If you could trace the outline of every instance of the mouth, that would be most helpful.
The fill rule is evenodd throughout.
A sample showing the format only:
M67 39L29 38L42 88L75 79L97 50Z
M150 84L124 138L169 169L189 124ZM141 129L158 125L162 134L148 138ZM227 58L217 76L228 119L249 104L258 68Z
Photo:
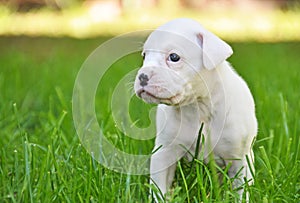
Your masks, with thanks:
M167 98L159 97L158 97L151 93L147 91L142 88L135 93L139 96L137 97L139 97L146 101L146 102L151 103L163 104L174 105L179 103L179 98L180 94L177 94L173 96Z
M137 93L138 97L142 98L142 94L146 94L146 95L154 98L159 99L159 98L150 93L146 91L142 88L138 90Z

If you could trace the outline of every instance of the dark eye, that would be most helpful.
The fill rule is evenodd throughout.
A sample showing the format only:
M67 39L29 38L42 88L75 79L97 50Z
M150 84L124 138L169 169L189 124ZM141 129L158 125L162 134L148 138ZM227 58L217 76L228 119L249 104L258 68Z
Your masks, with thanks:
M180 60L180 56L175 53L171 53L168 58L168 60L174 62L178 62Z
M142 55L144 61L146 54L143 52Z

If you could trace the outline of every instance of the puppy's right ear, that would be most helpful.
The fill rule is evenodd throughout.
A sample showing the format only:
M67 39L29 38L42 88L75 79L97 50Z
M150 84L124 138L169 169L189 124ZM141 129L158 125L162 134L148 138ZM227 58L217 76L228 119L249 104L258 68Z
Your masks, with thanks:
M233 51L231 47L225 42L212 33L206 30L203 30L203 32L198 34L197 36L198 40L199 43L202 48L202 56L203 64L206 69L210 70L214 68L224 61L230 56L232 55Z

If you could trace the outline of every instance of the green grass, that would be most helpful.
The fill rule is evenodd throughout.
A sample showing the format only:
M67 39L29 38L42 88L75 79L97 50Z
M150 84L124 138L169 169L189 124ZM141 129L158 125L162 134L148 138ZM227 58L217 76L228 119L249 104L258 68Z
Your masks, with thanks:
M105 168L92 159L81 144L73 126L71 104L74 81L81 65L87 57L107 37L85 40L17 37L19 38L1 37L0 42L0 182L0 202L148 202L148 176L134 176L116 173ZM300 202L300 164L299 160L300 108L300 94L299 90L300 78L300 42L271 44L249 43L232 43L235 53L229 60L248 83L256 101L259 130L257 141L254 145L256 174L254 186L246 187L251 195L251 202ZM168 198L172 202L233 202L236 195L230 186L230 181L224 172L223 185L218 185L215 174L219 171L211 163L207 166L198 160L191 164L183 160L178 165L174 186ZM124 138L122 133L115 128L110 112L109 97L118 81L125 73L139 66L141 61L139 55L132 54L114 65L106 74L100 84L107 88L98 90L96 99L98 120L111 141L122 150L134 153L148 153L152 150L153 140L144 142ZM132 118L137 118L142 114L131 107ZM147 109L152 107L133 99L134 105L142 105ZM145 118L139 125L146 125L149 121Z

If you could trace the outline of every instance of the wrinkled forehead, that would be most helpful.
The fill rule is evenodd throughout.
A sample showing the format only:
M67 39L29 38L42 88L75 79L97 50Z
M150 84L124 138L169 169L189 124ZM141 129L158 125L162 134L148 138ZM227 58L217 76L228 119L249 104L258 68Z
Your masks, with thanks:
M149 36L146 41L144 45L144 51L163 51L161 52L175 50L185 52L192 49L193 50L201 48L196 33L190 32L181 32L181 33L173 31L159 30L154 30Z

